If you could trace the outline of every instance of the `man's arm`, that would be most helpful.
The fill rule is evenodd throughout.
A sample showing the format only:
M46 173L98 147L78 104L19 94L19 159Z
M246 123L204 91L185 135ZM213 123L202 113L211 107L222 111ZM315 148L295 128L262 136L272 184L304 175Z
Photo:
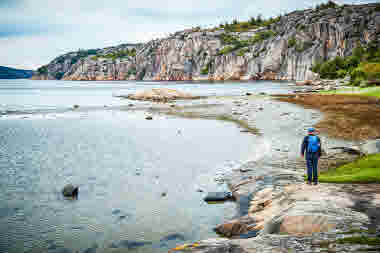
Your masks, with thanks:
M307 136L305 137L304 137L301 147L301 155L303 156L305 152L307 145L307 138L308 140Z
M322 143L320 137L318 137L320 145L319 148L318 153L319 151L319 157L323 156L322 155Z

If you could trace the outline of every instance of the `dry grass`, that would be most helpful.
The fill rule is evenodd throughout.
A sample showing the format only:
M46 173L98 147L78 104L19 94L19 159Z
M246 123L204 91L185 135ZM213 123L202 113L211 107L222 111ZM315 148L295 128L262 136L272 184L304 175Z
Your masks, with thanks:
M281 101L298 104L308 108L318 109L326 114L324 118L315 126L332 137L354 140L362 140L380 137L380 99L372 97L367 97L347 95L332 95L310 94L304 94L300 95L275 95L276 98Z

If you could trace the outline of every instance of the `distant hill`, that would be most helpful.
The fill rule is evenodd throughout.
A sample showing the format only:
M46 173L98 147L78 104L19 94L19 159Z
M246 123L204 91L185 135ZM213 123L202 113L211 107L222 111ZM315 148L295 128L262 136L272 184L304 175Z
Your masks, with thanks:
M28 78L32 77L33 73L33 71L31 70L27 70L17 69L1 66L0 67L0 79L13 79Z

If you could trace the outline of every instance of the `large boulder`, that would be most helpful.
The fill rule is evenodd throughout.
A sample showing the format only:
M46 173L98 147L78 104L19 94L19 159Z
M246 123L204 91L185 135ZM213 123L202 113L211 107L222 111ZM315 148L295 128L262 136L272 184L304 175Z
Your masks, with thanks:
M298 215L294 216L285 216L280 224L278 233L282 234L299 235L310 235L314 233L327 232L335 228L336 224L330 222L327 216L317 215Z
M176 100L181 99L194 99L199 98L199 97L191 95L191 94L179 91L174 89L162 88L154 88L150 90L141 91L134 93L136 94L129 95L125 98L136 100L151 101L164 102ZM120 96L123 97L125 96Z
M240 220L236 220L223 224L219 225L215 228L214 229L215 232L221 235L228 237L236 236L247 233L249 230L248 231L248 226L242 222L238 221Z

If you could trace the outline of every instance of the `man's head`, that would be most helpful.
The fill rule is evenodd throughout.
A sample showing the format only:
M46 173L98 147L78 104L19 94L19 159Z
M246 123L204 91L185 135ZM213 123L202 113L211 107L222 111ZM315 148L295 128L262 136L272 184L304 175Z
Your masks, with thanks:
M312 128L308 128L308 134L315 134L315 128L311 127Z

